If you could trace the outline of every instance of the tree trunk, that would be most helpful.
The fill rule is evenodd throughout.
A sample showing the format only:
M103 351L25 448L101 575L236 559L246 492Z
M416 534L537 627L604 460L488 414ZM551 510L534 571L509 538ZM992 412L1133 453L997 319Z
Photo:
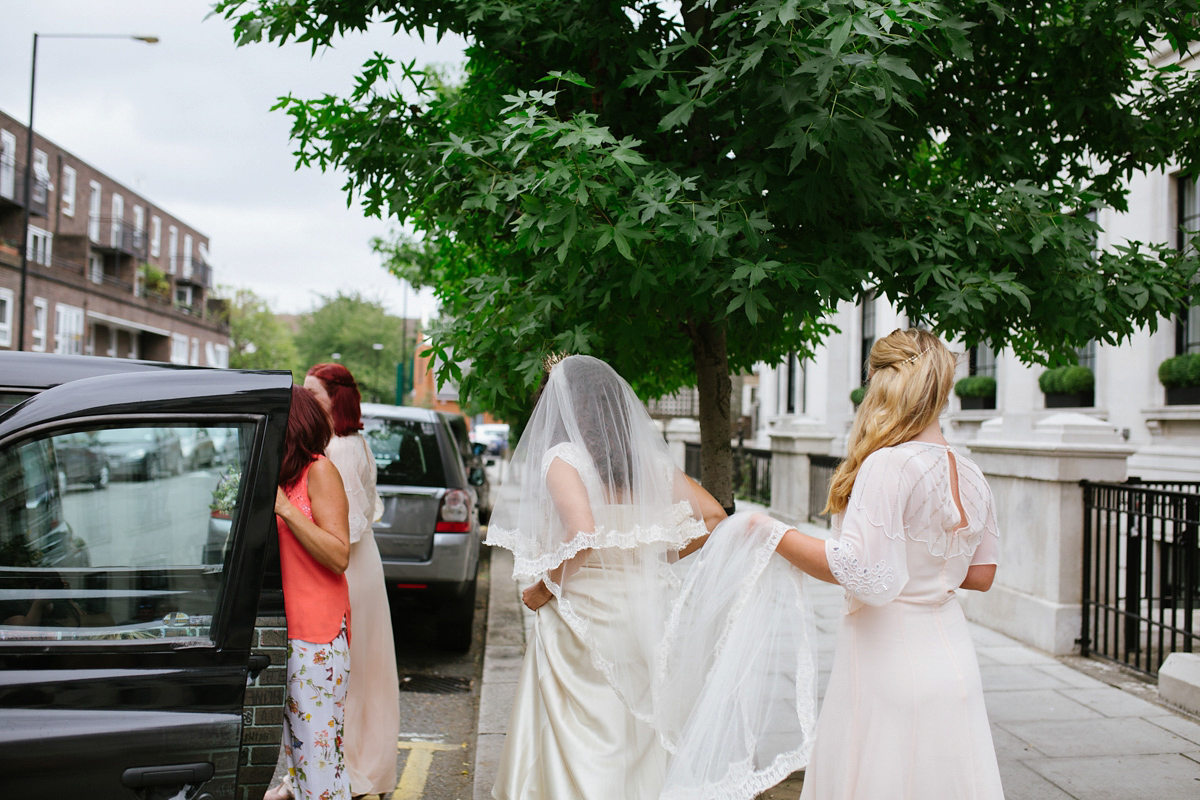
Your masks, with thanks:
M688 330L692 343L699 399L699 417L701 437L701 482L705 489L728 510L733 508L731 431L730 410L731 384L728 367L725 326L705 321L688 325Z

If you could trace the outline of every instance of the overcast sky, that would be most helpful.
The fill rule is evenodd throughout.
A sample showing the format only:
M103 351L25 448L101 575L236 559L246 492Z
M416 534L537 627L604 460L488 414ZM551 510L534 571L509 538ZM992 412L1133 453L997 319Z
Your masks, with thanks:
M257 44L235 49L230 24L217 16L206 20L211 0L0 0L0 109L23 122L28 118L30 57L33 33L109 33L159 36L158 45L119 40L39 39L35 124L37 131L208 235L216 283L249 288L269 300L276 312L297 313L312 309L319 296L354 290L382 301L393 313L400 313L404 294L399 281L385 272L369 244L371 238L389 233L389 221L365 218L356 202L348 209L340 175L294 170L289 116L268 110L278 96L289 93L304 98L347 93L359 66L377 50L402 63L453 65L462 63L462 40L395 37L382 25L337 42L334 48L311 56L308 45ZM436 307L431 295L408 292L409 316L429 315Z

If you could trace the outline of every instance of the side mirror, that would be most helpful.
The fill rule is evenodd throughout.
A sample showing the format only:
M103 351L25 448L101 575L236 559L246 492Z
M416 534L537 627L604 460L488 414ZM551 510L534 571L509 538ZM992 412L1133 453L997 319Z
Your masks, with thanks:
M485 481L486 476L484 470L480 467L473 467L469 469L468 478L468 483L473 486L481 486Z
M486 452L487 447L486 444L478 442L472 442L472 451L474 455L481 455Z

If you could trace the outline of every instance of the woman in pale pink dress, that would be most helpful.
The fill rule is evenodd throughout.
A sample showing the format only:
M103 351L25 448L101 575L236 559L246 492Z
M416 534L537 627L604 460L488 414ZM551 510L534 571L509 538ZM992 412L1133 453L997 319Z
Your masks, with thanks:
M378 794L389 797L396 787L397 744L399 731L399 686L391 621L380 555L372 531L372 523L380 518L383 508L376 490L376 462L361 431L360 394L352 375L343 365L319 363L308 371L304 384L331 417L334 434L325 451L342 476L349 505L350 560L346 572L354 623L350 654L353 673L347 696L345 720L345 757L353 795Z
M875 344L869 356L870 384L850 434L847 456L835 474L826 511L833 513L834 536L826 542L789 529L777 551L808 574L845 587L847 604L801 796L802 800L1004 800L975 651L955 590L990 588L996 570L998 545L993 496L979 468L955 452L942 437L938 420L952 387L955 358L935 336L922 330L895 331Z

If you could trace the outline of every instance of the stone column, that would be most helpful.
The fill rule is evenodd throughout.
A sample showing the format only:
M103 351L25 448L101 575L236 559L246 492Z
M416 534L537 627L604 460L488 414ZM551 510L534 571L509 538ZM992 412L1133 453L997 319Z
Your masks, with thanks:
M685 444L689 442L699 444L701 440L699 421L693 418L670 418L666 423L664 429L664 436L668 444L669 452L673 463L681 470L685 470Z
M1119 482L1126 479L1127 457L1134 451L1110 424L1081 413L1056 413L1035 422L1033 416L1008 416L984 422L976 439L970 443L972 458L984 472L995 496L1000 536L1000 564L994 585L989 592L960 591L960 597L968 618L1057 656L1077 652L1081 623L1083 509L1081 480Z
M771 500L770 515L790 525L797 525L808 521L811 511L809 504L809 454L830 454L834 437L820 421L802 417L788 416L772 420L769 432L771 444Z

